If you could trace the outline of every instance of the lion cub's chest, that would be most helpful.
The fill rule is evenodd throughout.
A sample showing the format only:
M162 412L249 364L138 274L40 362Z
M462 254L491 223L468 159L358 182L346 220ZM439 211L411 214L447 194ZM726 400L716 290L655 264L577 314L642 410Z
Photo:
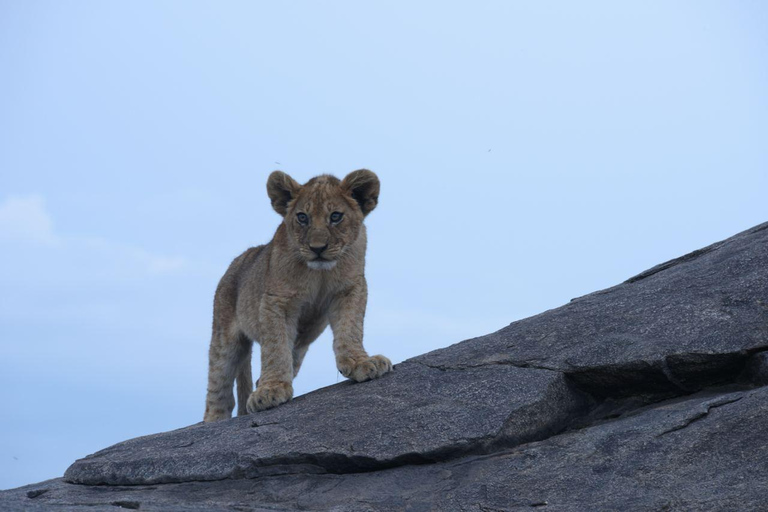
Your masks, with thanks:
M311 322L320 318L325 318L332 302L339 290L339 284L335 280L327 278L324 274L308 280L305 287L298 292L297 297L297 305L299 312L299 319L300 323Z

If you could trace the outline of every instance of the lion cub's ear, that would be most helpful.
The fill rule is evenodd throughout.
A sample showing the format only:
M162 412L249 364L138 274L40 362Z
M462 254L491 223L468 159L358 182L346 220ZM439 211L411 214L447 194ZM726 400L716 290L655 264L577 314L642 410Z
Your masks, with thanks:
M287 212L287 206L290 201L295 198L301 188L301 186L287 174L281 171L273 171L270 175L267 181L267 190L273 209L282 216L285 216Z
M365 169L361 169L352 172L343 179L341 185L344 190L350 193L360 206L364 216L371 212L377 206L380 187L380 183L376 174L369 170Z

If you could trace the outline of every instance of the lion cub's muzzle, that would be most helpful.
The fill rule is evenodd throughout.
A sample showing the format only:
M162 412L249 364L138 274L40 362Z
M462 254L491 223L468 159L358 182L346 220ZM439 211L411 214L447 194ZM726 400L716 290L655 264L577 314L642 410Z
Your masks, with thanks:
M313 259L307 261L307 264L310 269L319 270L329 270L335 267L336 263L335 259L332 259L329 253L327 244L310 244L309 247L314 257Z
M318 245L312 244L310 244L310 250L315 253L318 258L322 257L324 251L328 248L328 244L321 244L323 245L317 244Z

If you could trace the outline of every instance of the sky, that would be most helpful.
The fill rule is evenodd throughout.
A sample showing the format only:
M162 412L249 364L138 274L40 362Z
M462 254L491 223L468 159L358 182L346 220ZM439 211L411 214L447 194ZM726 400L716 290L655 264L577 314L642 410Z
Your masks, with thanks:
M500 329L511 322L567 303L569 299L619 283L643 270L768 220L768 3L759 1L509 2L373 2L331 1L257 2L0 0L0 404L0 490L57 477L76 459L127 438L183 427L202 420L214 289L231 260L248 247L268 242L282 219L270 208L265 186L268 173L280 168L302 183L321 172L342 176L361 167L372 169L381 179L380 202L368 219L366 348L397 361ZM338 382L329 332L312 345L294 385L296 395Z

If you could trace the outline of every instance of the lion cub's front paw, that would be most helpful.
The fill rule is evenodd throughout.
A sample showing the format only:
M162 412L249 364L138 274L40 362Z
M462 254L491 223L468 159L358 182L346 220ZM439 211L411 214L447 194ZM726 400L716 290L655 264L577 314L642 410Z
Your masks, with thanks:
M357 360L347 357L338 361L338 370L346 377L356 381L361 382L377 378L392 370L392 365L390 360L384 356L380 355L377 355Z
M271 383L265 383L258 385L257 389L249 396L246 408L249 414L259 411L275 407L290 400L293 393L292 384L287 382L273 382Z

